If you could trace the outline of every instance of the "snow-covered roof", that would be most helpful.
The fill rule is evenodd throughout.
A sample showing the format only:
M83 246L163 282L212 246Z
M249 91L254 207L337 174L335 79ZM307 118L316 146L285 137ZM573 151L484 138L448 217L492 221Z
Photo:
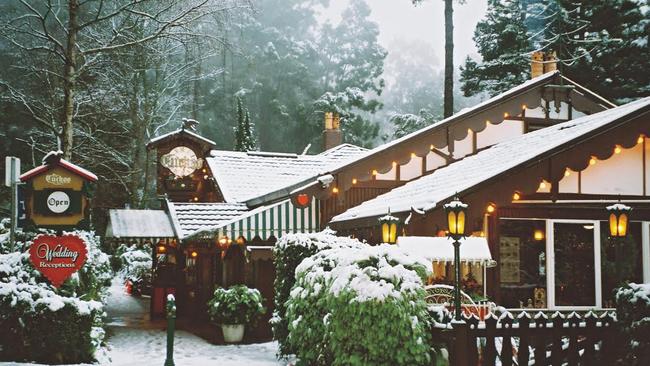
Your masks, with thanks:
M230 221L240 216L248 211L247 205L240 203L181 203L168 201L167 205L172 222L178 238L183 239L189 235L199 230L210 229L221 227L225 223Z
M332 166L353 158L368 150L349 144L343 144L316 155L301 155L281 153L257 152L242 152L215 150L211 151L211 156L206 159L226 202L242 202L299 184L309 179L314 178Z
M147 146L155 145L160 142L173 137L177 135L184 135L200 142L207 144L211 146L215 146L216 144L215 142L185 128L179 129L159 136L151 139L147 144Z
M483 151L442 168L365 202L334 217L331 222L337 222L382 215L390 208L392 212L407 212L412 208L426 211L435 207L440 202L451 198L458 192L462 192L488 179L496 176L538 157L550 150L571 142L590 132L607 125L650 106L650 96L629 104L538 130L495 145Z
M453 239L446 237L403 236L397 238L397 246L410 255L418 256L432 262L454 262L454 254ZM487 239L483 237L467 237L459 240L461 244L460 247L460 257L461 261L486 263L492 260L492 258L488 244Z
M326 172L333 174L345 169L355 166L362 161L379 157L391 152L398 146L409 146L409 157L422 138L446 127L450 128L457 123L471 119L494 108L495 106L507 104L515 108L521 109L521 102L513 103L514 99L524 96L535 99L538 105L542 94L530 93L538 88L560 82L575 89L572 95L576 100L574 107L580 104L578 100L588 99L600 108L590 112L594 112L617 106L590 90L583 87L562 75L558 70L538 76L469 108L464 109L449 117L416 131L367 151L343 162ZM381 159L386 168L390 170L392 159ZM420 147L428 153L430 141ZM460 130L463 138L467 130L465 126ZM375 166L381 174L385 172L380 165ZM480 118L481 124L485 127L485 118ZM530 100L527 107L533 107L534 102ZM499 110L494 113L503 115L504 111ZM486 118L492 121L498 123L498 119ZM403 164L409 161L399 161Z
M109 220L106 232L106 237L129 238L175 237L175 233L169 217L165 211L161 210L112 209L111 209L109 211Z
M26 172L20 176L20 180L24 182L53 168L58 166L80 176L85 179L94 182L98 181L98 177L93 173L60 157L63 154L60 152L49 152L44 159L43 165L36 167Z

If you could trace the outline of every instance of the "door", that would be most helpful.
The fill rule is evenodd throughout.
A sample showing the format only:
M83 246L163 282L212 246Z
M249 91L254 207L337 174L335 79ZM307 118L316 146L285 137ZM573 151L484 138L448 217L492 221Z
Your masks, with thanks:
M547 225L547 241L548 269L547 284L549 308L590 308L602 306L601 290L600 225L599 221L583 220L548 220Z

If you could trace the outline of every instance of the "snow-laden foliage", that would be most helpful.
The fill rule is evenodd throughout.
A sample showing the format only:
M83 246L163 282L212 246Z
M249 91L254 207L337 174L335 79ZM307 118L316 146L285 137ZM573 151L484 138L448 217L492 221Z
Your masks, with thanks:
M355 239L335 236L335 232L326 228L322 233L306 233L286 234L279 239L274 248L274 261L276 273L274 285L275 295L274 301L275 309L271 322L275 339L279 341L279 352L282 356L294 353L290 348L286 340L288 333L288 323L286 319L286 302L289 298L290 292L295 282L295 269L304 259L325 249L340 248L360 248L366 245Z
M650 284L641 284L629 283L618 290L616 295L617 311L617 321L623 336L622 343L624 355L624 361L626 365L647 365L647 361L650 360Z
M151 283L151 276L152 266L153 266L151 253L139 248L135 246L127 247L124 252L119 256L122 264L122 270L121 272L124 279L134 282L142 281L144 283Z
M258 290L249 288L243 285L236 285L228 289L218 288L214 293L208 304L208 312L212 321L218 324L232 325L237 324L254 324L260 316L264 314L263 298Z
M77 272L57 290L33 267L26 250L32 242L19 242L17 246L25 251L0 255L0 335L0 358L7 360L23 360L52 363L72 363L93 361L95 352L103 340L104 332L101 326L103 313L101 299L104 286L110 282L111 274L108 256L99 250L99 243L91 232L74 232L78 236L82 237L87 245L87 261L83 268Z
M428 274L429 263L408 255L397 247L384 244L373 247L327 249L307 258L296 268L296 280L287 303L287 320L289 324L288 342L302 363L308 365L424 365L430 363L430 327L423 282Z

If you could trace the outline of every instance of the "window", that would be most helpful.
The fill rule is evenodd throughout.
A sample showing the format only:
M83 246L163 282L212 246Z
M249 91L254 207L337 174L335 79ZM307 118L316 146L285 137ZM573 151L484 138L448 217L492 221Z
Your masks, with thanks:
M499 261L501 304L506 307L515 308L529 307L546 308L546 263L545 220L500 220Z

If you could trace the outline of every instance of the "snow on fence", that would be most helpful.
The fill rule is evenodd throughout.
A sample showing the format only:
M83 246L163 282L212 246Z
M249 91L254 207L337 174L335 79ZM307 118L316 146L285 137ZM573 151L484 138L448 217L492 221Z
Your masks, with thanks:
M454 322L445 329L433 328L434 333L442 332L450 350L450 366L487 365L577 365L612 364L606 359L615 355L614 350L607 351L615 333L611 329L616 319L614 312L598 316L591 312L581 316L574 312L566 316L558 312L549 317L540 311L532 317L528 312L522 312L515 318L508 312L498 318L491 313L483 322L474 316L464 316L465 322Z

